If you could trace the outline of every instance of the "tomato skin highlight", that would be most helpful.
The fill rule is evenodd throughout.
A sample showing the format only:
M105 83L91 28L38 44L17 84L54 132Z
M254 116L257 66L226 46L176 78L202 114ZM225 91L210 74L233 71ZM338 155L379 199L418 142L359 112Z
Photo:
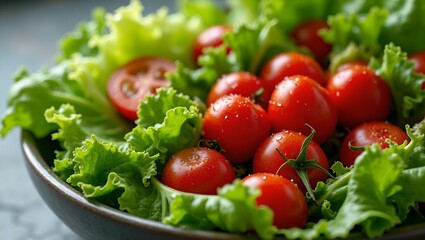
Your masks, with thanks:
M271 94L271 92L266 89L263 82L259 78L252 74L247 72L235 72L223 76L214 84L209 93L207 101L207 105L210 105L219 98L225 95L236 94L246 97L252 98L255 93L262 88L263 92L260 97L260 102L257 102L265 109L267 109L267 105Z
M394 142L400 145L405 141L409 142L410 139L405 132L397 126L394 125L387 122L366 122L356 127L349 132L344 138L341 145L339 154L339 158L340 162L342 162L344 166L350 166L354 164L355 160L363 151L357 151L350 149L349 145L357 147L369 146L376 143L380 145L381 149L387 148L389 146L385 139L389 139Z
M264 205L270 208L273 212L273 224L279 228L289 228L294 227L303 228L307 222L308 212L307 204L303 194L301 192L292 182L278 175L266 173L255 173L257 174L252 174L242 179L242 184L251 188L255 188L261 190L261 195L257 197L256 201L257 205L261 206Z
M191 147L183 150L173 155L168 161L164 168L161 181L166 185L180 191L192 193L213 195L217 194L217 189L227 184L232 183L236 176L230 163L223 155L216 151L205 147Z
M156 94L156 89L162 87L167 87L170 85L170 81L164 77L165 73L172 71L176 68L175 64L171 61L167 59L155 57L142 57L133 60L125 64L116 70L110 77L107 86L107 90L108 96L113 104L122 116L134 122L138 118L137 114L139 102L144 99L147 95Z
M335 103L338 113L338 124L342 127L352 128L367 121L382 121L386 120L390 113L392 100L389 88L384 81L369 68L365 66L353 65L355 66L350 66L336 73L329 81L326 89L333 102Z
M258 147L253 160L253 173L271 173L280 175L296 184L304 194L306 189L294 168L290 166L285 166L277 173L280 166L285 163L285 159L278 153L277 149L288 159L296 159L299 153L304 140L306 139L306 136L296 131L285 130L280 132L274 133L262 142L260 146ZM313 141L311 141L307 148L307 160L313 159L316 160L318 165L327 170L329 170L329 163L327 157L319 145ZM307 171L311 186L314 188L319 181L324 181L328 178L327 174L316 168L309 168Z
M291 35L297 45L307 47L314 55L316 60L320 63L325 63L330 52L332 48L332 45L324 41L322 37L319 35L319 31L323 29L329 29L329 25L325 21L317 19L310 20L304 21L299 24L295 27L291 33Z
M223 44L223 35L233 30L232 26L226 25L217 25L210 27L205 30L199 34L195 41L193 49L193 59L196 64L198 60L198 59L203 53L204 49L208 48L209 47L217 47ZM229 53L231 48L227 48L227 53Z
M326 86L326 79L323 70L319 64L312 58L306 55L300 53L294 52L286 52L275 56L266 62L262 68L260 74L260 79L265 82L266 87L272 92L277 84L278 84L286 77L294 75L302 75L307 76L318 82L321 86Z
M204 140L216 140L224 150L223 155L232 163L239 163L248 161L252 158L258 145L270 134L270 122L267 114L262 107L252 102L249 98L238 95L227 95L220 98L212 104L206 111L204 117L203 126Z
M313 139L319 144L323 143L331 137L337 125L337 112L336 108L323 87L309 77L298 75L294 75L286 78L277 85L270 98L268 109L268 114L270 119L273 132L278 132L285 129L298 131L308 136L311 130L306 124L308 124L317 131Z

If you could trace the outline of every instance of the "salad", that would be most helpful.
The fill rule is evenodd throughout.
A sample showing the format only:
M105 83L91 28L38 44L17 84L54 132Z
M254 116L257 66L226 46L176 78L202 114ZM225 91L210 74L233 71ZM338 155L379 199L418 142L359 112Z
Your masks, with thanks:
M296 1L250 0L229 0L225 8L209 0L195 1L183 0L178 2L178 11L171 13L165 7L152 14L143 15L143 3L134 0L110 14L98 9L93 12L93 19L80 25L61 40L57 63L53 66L31 73L24 69L18 71L8 97L8 105L0 126L0 135L5 136L16 126L28 131L38 138L49 136L60 144L52 168L59 177L87 197L133 215L183 228L219 231L249 235L255 234L264 240L283 235L286 239L344 238L351 236L378 237L399 226L425 222L424 208L425 192L421 190L425 181L425 73L424 46L425 38L424 3L418 0L405 1L303 0Z

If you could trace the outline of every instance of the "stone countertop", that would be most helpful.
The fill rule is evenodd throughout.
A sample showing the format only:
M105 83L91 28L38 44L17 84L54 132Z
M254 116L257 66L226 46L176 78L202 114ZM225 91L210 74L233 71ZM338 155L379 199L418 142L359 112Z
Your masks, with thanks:
M110 12L119 6L128 4L130 0L59 0L25 1L15 0L17 1L0 2L0 116L2 116L6 108L7 93L12 83L12 77L20 66L24 66L33 72L44 66L53 66L58 48L58 40L66 33L74 29L82 21L90 20L93 8L100 6ZM70 240L82 239L61 222L46 205L38 194L32 183L26 170L20 143L20 129L14 129L8 136L0 140L0 239L17 240L36 239L51 240L55 239ZM153 1L144 0L145 13L153 11L165 3L171 4L169 0Z

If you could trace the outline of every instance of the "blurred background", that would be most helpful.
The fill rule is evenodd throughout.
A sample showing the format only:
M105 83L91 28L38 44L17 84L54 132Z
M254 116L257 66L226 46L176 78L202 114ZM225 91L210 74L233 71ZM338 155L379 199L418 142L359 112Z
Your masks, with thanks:
M92 10L99 6L110 12L122 5L127 5L131 0L22 0L8 1L0 0L0 117L5 111L8 91L13 81L13 76L17 69L22 66L33 72L44 66L52 66L55 62L55 57L58 50L58 41L63 35L72 30L81 22L90 20ZM67 240L76 240L81 239L65 226L50 210L40 197L31 182L26 170L20 144L20 129L14 129L8 136L0 140L0 240L20 240L35 239L52 240L56 239ZM144 0L145 13L154 11L160 6L166 4L171 5L170 9L173 10L174 0Z

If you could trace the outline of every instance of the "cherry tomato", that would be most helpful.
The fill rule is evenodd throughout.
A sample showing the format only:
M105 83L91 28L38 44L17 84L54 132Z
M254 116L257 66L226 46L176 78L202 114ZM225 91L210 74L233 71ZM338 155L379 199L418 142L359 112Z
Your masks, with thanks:
M292 52L288 52L277 55L266 62L262 68L260 74L260 79L265 82L266 87L272 92L277 84L281 81L286 77L294 75L304 75L309 77L313 79L323 86L327 85L324 73L320 65L312 58L306 55L300 53Z
M337 108L339 125L343 127L352 128L367 121L385 121L389 114L391 107L391 94L389 89L385 82L368 67L356 65L357 66L350 66L338 72L332 77L330 79L327 86L328 93Z
M309 77L298 75L294 75L286 78L277 85L271 96L268 108L268 112L273 132L277 132L284 129L297 131L307 135L312 131L306 124L308 124L317 131L313 139L319 144L323 143L331 137L337 125L337 113L336 108L323 87Z
M319 31L323 29L328 29L329 25L325 21L317 19L309 20L302 22L293 29L291 35L297 45L307 47L314 55L317 61L323 64L325 63L330 52L332 48L332 45L324 41L322 37L319 35Z
M414 53L409 56L409 60L413 61L414 63L414 71L418 73L425 74L425 51L420 51ZM425 80L422 84L422 89L425 89Z
M203 50L206 48L211 47L215 47L219 46L223 44L223 40L222 38L225 33L232 31L232 27L227 25L218 25L208 28L199 34L195 41L193 49L193 58L196 63L197 61L199 56L203 55ZM226 52L230 52L230 48L228 48Z
M258 147L253 160L253 173L276 173L281 165L285 163L285 159L280 155L277 149L288 159L296 159L301 149L302 144L306 138L306 136L298 132L286 130L280 132L274 133L263 141L259 147ZM329 169L329 165L327 157L319 145L312 140L307 147L307 160L316 160L317 164L328 171ZM306 189L300 178L294 168L290 166L284 166L279 172L278 174L292 181L299 187L301 191L305 193ZM328 177L326 173L316 168L311 168L307 170L310 184L313 189L319 181L325 181Z
M247 72L238 72L234 73L231 73L223 76L214 84L209 93L207 102L208 106L219 98L225 95L236 94L251 98L265 109L267 109L267 104L271 94L264 86L264 84L259 78L252 74ZM256 96L259 90L262 91L261 95Z
M156 89L162 87L167 87L170 85L170 81L165 77L165 73L175 70L175 64L167 59L152 57L144 57L133 60L122 66L113 73L110 78L107 87L107 93L112 102L121 114L128 119L133 121L137 119L137 114L139 102L144 99L146 95L156 94Z
M216 151L205 147L191 147L178 152L171 157L166 164L162 173L162 182L166 185L180 191L201 194L207 194L212 195L217 194L217 189L229 183L232 183L236 176L234 171L230 163L223 155Z
M358 126L353 129L347 134L343 140L340 150L339 157L344 166L349 166L353 165L355 160L363 151L355 150L350 149L349 145L357 147L369 146L376 143L383 149L388 147L388 144L385 139L389 139L397 144L401 144L405 141L409 141L410 140L405 131L394 125L387 122L367 122Z
M261 190L261 194L257 197L256 202L258 206L268 206L273 212L273 224L279 228L289 228L294 227L303 228L307 222L308 212L307 204L303 194L301 192L292 182L278 175L266 173L255 173L257 174L252 174L246 177L242 180L242 184L249 187Z
M240 163L250 160L253 156L257 147L270 133L270 123L266 112L262 107L252 102L249 98L238 95L227 95L220 98L208 107L205 113L203 124L204 140L216 140L224 151L223 154L231 163Z

